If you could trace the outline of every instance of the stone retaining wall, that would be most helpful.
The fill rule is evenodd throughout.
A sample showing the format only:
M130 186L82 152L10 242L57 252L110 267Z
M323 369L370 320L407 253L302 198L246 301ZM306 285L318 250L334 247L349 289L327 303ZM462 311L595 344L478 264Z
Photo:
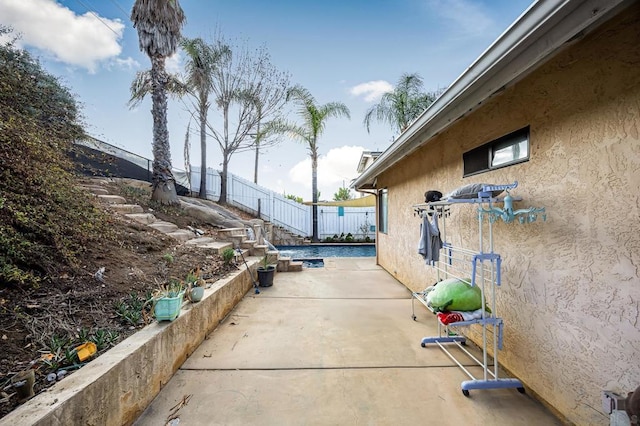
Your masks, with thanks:
M247 270L243 269L234 275L216 282L206 291L203 300L197 303L185 303L179 317L172 322L153 323L128 338L78 371L27 402L0 420L0 425L68 425L72 424L95 425L129 425L133 423L187 358L216 327L252 287L253 281ZM248 263L254 268L255 261Z

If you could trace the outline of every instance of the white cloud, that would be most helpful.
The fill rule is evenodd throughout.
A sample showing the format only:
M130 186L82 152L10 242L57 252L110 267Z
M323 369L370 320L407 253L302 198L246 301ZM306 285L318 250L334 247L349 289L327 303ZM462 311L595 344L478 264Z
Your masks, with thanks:
M118 67L129 70L136 69L140 68L140 63L134 59L130 57L124 59L119 58L115 58L115 63Z
M356 96L360 96L364 95L365 101L369 102L373 102L381 98L384 93L390 92L394 89L393 85L386 81L382 80L377 80L375 81L371 81L359 84L351 88L349 91L352 95Z
M494 24L493 20L482 7L480 4L471 0L426 0L426 4L429 10L448 21L455 26L456 31L469 36L481 34L492 28Z
M358 176L357 167L364 148L359 146L344 146L332 149L325 155L320 155L318 161L318 187L321 193L321 199L326 200L331 200L334 194L340 187L344 186L348 187L352 179ZM296 164L289 172L290 180L294 183L302 185L308 190L308 194L302 195L305 200L310 199L311 185L311 160L307 157L306 159Z
M77 15L72 11L52 0L31 0L27 1L7 0L0 0L0 20L3 24L11 26L22 38L16 43L20 46L30 46L48 53L56 60L70 65L82 67L93 73L100 62L117 57L122 51L119 41L122 37L125 26L120 20L116 19L99 18L89 12L82 15Z
M179 49L175 54L169 57L165 61L165 65L166 71L173 74L177 74L181 72L182 68L182 60Z

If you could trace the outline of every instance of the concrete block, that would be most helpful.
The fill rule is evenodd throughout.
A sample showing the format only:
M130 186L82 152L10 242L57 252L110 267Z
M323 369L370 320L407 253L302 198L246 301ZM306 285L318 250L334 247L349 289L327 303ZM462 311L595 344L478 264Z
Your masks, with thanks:
M109 204L109 209L110 209L117 212L122 214L143 213L143 209L141 206L132 204Z
M178 230L178 226L172 223L163 221L158 221L156 222L149 225L149 226L161 232L166 234L174 232Z
M157 219L153 214L149 213L128 213L130 214L125 214L126 217L136 221L137 222L148 225L153 223L157 221Z
M179 229L177 230L172 232L168 232L165 234L181 242L185 242L189 240L194 239L195 237L194 233L188 230L184 229Z
M126 199L120 196L114 195L98 195L98 199L103 203L108 204L124 204L126 203Z

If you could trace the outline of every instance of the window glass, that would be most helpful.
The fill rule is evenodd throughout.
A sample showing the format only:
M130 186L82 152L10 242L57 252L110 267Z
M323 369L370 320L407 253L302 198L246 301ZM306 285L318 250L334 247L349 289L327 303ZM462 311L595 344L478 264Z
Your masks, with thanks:
M493 147L493 152L491 166L495 167L508 164L520 160L528 158L528 139L527 135L521 135L511 140L498 144Z

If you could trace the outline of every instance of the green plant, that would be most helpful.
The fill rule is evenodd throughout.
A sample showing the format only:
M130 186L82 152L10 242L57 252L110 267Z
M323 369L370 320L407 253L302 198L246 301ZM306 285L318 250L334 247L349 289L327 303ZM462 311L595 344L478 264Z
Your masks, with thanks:
M64 365L71 365L75 364L79 362L79 360L76 349L72 347L67 347L64 351L64 357L63 359Z
M97 329L93 335L91 336L89 340L96 344L98 351L102 350L115 345L120 337L118 333L114 331L102 329Z
M260 261L259 266L261 268L265 270L269 269L270 266L272 266L272 263L270 262L271 258L269 254L267 252L262 258Z
M186 276L184 281L187 286L196 286L198 285L199 275L199 270L194 270L196 271L191 270Z
M57 351L61 349L69 343L70 343L68 339L64 337L53 335L50 339L49 349L52 353Z
M151 308L149 301L150 297L141 297L135 292L131 292L128 297L115 303L114 306L117 316L120 317L122 322L128 325L134 326L138 326L141 322L146 323L147 314L150 312Z
M189 289L195 287L204 287L206 283L204 279L201 276L201 272L199 268L190 271L185 278L184 283L183 289Z
M179 280L175 278L171 278L168 283L163 284L159 286L153 294L153 299L156 300L162 298L170 298L177 297L184 292L184 284Z
M235 256L235 250L231 248L226 248L222 253L222 257L224 261L227 265L231 263Z
M345 238L345 241L348 242L353 242L354 240L354 238L352 234L350 233L348 233Z
M173 263L174 259L173 255L169 253L165 253L162 257L163 260L168 264L169 264Z
M90 330L89 330L85 328L81 328L78 332L76 336L79 341L81 342L85 342L90 340Z

